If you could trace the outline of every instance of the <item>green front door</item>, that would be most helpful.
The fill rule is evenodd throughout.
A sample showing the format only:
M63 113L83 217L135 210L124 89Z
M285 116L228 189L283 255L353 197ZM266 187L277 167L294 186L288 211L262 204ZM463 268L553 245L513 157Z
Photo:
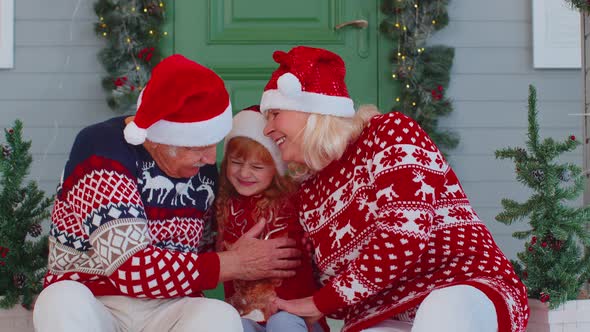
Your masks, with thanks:
M224 79L229 90L235 112L245 107L259 103L262 91L272 72L278 65L271 59L274 50L287 51L295 45L304 45L326 48L341 55L347 65L347 83L352 97L356 104L367 103L378 104L378 9L377 0L193 0L175 0L174 4L173 52L182 54L214 70ZM336 29L337 25L350 23Z
M379 17L378 0L199 0L176 0L170 3L168 23L168 28L174 37L164 42L165 53L180 53L214 70L223 78L229 91L235 112L245 107L259 103L263 89L277 65L271 57L275 50L287 51L298 44L326 48L340 55L347 65L347 83L351 96L357 106L366 103L379 105L386 110L390 93L388 61L387 56L390 47L379 34ZM223 298L222 291L219 287L216 292L207 292L208 296Z

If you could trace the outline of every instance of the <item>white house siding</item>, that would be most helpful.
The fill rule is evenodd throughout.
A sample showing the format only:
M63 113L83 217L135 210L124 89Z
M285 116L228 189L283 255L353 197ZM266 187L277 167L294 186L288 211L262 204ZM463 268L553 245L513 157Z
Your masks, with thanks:
M66 159L76 133L84 126L107 118L115 114L106 107L101 82L102 70L96 55L101 47L101 42L93 32L93 23L95 19L92 0L15 0L15 60L14 69L0 69L0 126L4 128L12 124L15 119L21 119L25 125L24 136L33 141L32 150L34 161L30 177L38 182L41 188L49 194L53 194Z
M523 241L512 239L511 232L527 227L523 222L509 227L495 221L495 216L502 211L500 202L502 198L511 198L522 202L528 199L531 192L515 180L514 163L508 160L495 160L494 151L500 148L512 146L524 146L527 132L527 107L528 85L533 83L537 88L540 130L541 137L565 138L571 135L583 139L583 117L568 115L581 112L583 94L581 70L538 70L533 68L532 43L532 14L531 0L452 0L449 5L450 23L447 28L433 36L433 42L455 47L456 55L448 94L453 100L455 111L451 116L441 122L441 126L456 131L461 137L460 145L450 153L450 160L477 212L492 232L497 243L509 257L515 258L517 252L523 250ZM583 153L580 147L576 152L562 156L561 160L583 165ZM582 204L582 198L573 204Z

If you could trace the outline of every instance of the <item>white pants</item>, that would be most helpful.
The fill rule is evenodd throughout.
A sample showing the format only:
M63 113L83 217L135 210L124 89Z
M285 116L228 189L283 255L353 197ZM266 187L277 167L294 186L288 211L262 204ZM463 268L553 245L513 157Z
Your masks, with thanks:
M436 290L427 296L418 308L413 325L411 323L393 320L386 320L364 331L369 332L473 332L498 332L496 309L490 299L481 291L471 286L463 285L458 285Z
M232 306L219 300L203 298L140 299L123 296L107 296L95 297L86 286L80 283L72 281L63 281L51 285L41 292L35 304L34 313L34 324L36 332L78 332L82 331L97 332L121 332L125 331L162 332L168 331L183 332L203 332L216 331L243 332L240 315Z

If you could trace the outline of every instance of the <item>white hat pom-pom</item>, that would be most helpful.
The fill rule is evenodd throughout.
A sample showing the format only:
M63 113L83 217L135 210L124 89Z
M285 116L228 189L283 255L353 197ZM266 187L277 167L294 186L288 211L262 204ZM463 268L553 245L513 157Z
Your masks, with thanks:
M299 95L302 91L302 87L301 83L297 77L291 73L285 73L278 78L277 83L278 90L283 94L287 96L295 96Z
M126 125L126 126L124 130L124 136L126 141L130 144L135 145L139 145L144 143L147 136L147 130L145 129L139 128L133 121Z

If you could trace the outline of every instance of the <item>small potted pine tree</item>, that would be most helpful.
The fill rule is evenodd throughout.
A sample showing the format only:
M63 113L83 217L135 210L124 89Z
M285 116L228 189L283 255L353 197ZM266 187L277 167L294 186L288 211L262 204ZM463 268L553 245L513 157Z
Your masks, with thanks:
M22 122L16 120L13 127L5 130L5 143L0 145L0 309L0 332L9 331L16 332L33 330L30 311L35 297L42 289L42 281L47 264L47 236L41 236L42 230L40 223L49 217L49 208L52 202L52 198L47 198L34 181L25 182L33 159L29 152L31 141L24 141L22 137ZM20 302L21 306L14 306Z
M571 163L561 163L555 159L565 152L573 151L580 144L573 135L562 141L556 141L552 138L540 139L536 102L536 89L529 85L528 114L528 139L525 147L507 148L496 151L496 159L511 159L515 162L516 176L517 180L532 190L533 194L526 202L520 203L511 199L502 199L503 211L496 216L497 220L508 225L516 221L527 221L531 228L513 233L514 238L526 239L524 251L517 253L519 260L512 262L516 271L527 287L531 312L528 331L542 332L547 331L579 331L583 327L590 331L590 300L577 300L585 283L590 276L590 234L588 227L590 220L590 207L574 207L566 202L577 199L584 188L584 178L580 167Z

